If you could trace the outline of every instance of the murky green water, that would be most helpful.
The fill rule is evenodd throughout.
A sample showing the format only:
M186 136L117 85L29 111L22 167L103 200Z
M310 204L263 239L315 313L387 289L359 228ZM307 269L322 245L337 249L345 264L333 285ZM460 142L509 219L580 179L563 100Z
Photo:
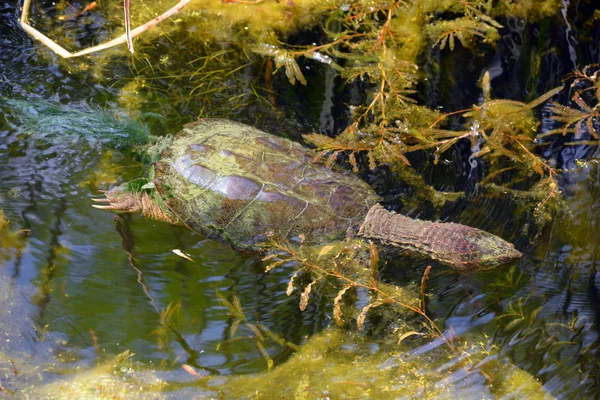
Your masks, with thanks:
M314 294L305 312L298 311L298 297L285 294L292 266L264 274L265 265L256 254L238 252L222 243L197 236L186 229L143 219L137 215L117 216L91 208L91 198L113 185L139 176L143 171L137 163L94 142L68 135L78 127L63 123L36 128L36 135L21 121L19 109L0 102L0 205L14 228L31 230L22 254L0 264L0 396L60 397L63 388L83 382L80 396L139 396L131 388L145 387L152 396L188 398L221 389L232 398L262 391L261 398L297 397L322 398L331 390L349 397L408 397L513 398L553 396L560 398L592 398L600 396L599 328L600 318L600 274L597 270L600 251L600 167L597 147L568 147L557 141L548 147L546 158L569 170L559 178L567 206L535 240L528 229L531 220L510 199L482 195L477 193L443 210L439 218L466 223L501 235L514 242L525 255L518 265L490 273L464 277L436 263L426 289L432 294L427 310L447 336L454 336L455 353L451 353L441 339L398 345L354 332L341 333L333 328L331 301ZM199 115L232 117L290 137L333 125L331 113L322 112L327 69L314 65L308 88L293 88L280 78L281 96L275 109L254 95L259 73L249 65L210 87L193 102L183 101L179 78L163 76L171 68L195 65L161 58L160 44L172 51L186 51L187 40L158 39L158 48L141 48L157 69L153 75L143 70L144 60L115 59L99 76L93 60L81 70L63 63L29 39L17 26L14 4L0 4L0 97L31 101L46 101L88 114L107 112L118 120L127 114L144 122L152 134L174 133ZM486 62L505 75L496 88L499 97L524 98L535 85L541 92L554 87L577 62L598 60L597 48L588 43L576 48L579 60L569 53L543 57L537 75L528 73L524 59L540 55L523 28L515 25L501 43L505 50ZM444 90L444 83L423 88L420 96L432 106L451 103L458 108L476 102L479 91L467 76L481 66L474 64L428 72L433 83L453 72L464 81L463 90ZM458 149L449 161L429 172L430 180L446 191L473 187L478 171ZM302 346L298 354L273 340L265 340L263 354L251 329L242 326L233 338L234 317L218 296L239 299L248 321L265 327L288 342ZM386 279L400 286L417 286L428 261L398 258L384 269ZM391 207L402 208L402 190L385 180L385 171L369 178ZM110 368L91 369L126 351L133 352L133 363L105 375ZM127 383L111 392L85 374ZM228 376L208 384L181 368L182 363L194 367L202 376ZM426 206L404 212L434 218ZM245 375L268 371L266 353L274 361L275 371L261 375ZM171 250L180 249L192 257L194 262L176 256ZM540 48L553 39L537 32ZM576 157L593 161L575 170ZM175 310L165 325L164 315L169 306ZM541 129L550 129L550 121L543 117ZM240 95L231 104L232 92Z

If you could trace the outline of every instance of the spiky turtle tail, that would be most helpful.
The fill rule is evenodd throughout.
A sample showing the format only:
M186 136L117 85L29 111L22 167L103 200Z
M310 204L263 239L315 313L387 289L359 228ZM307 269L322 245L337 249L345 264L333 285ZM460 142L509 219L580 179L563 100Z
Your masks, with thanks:
M82 140L86 141L91 145L97 144L118 150L143 162L148 162L147 148L155 141L144 125L128 117L124 113L113 110L107 110L84 103L66 105L40 100L29 101L0 98L1 109L8 109L11 115L8 120L37 138L55 143L62 141L76 142Z
M378 240L412 254L428 257L451 266L460 271L472 271L492 269L519 259L523 255L511 244L497 236L479 229L460 224L424 221L407 217L387 210L377 203L369 211L358 234L364 237Z

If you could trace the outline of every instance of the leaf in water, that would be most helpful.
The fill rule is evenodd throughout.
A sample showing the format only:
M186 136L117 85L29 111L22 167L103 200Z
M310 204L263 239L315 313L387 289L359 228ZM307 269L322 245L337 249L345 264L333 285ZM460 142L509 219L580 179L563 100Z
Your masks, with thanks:
M260 43L254 46L249 46L249 49L258 54L265 55L273 57L277 56L281 50L275 46L270 44Z
M422 277L420 287L421 303L421 307L424 311L426 306L425 301L425 286L432 268L431 265L428 265L424 272Z
M583 120L579 120L575 125L575 137L577 138L581 138L582 134L583 126Z
M402 147L398 144L389 142L385 139L381 144L381 146L376 149L380 160L384 162L393 163L399 160L406 165L410 165L409 161L404 154Z
M289 296L293 293L294 287L294 281L297 276L298 272L297 272L293 274L288 283L286 291L286 295Z
M299 307L300 310L303 311L306 309L311 291L312 291L312 285L317 282L313 279L305 288L302 294L301 295Z
M182 364L181 366L185 371L191 375L201 377L201 375L197 373L195 369L191 366L187 364Z
M373 153L373 151L369 150L368 153L369 164L369 168L370 170L374 170L375 169L377 165L375 157Z
M538 313L542 310L542 306L540 306L532 311L529 317L530 321L529 326L530 324L530 327L536 318Z
M190 261L195 262L189 255L178 249L173 249L172 252L177 255Z
M288 79L293 86L297 80L303 85L307 85L307 82L301 71L299 66L294 58L286 54L285 59L285 72Z
M550 99L552 97L563 90L564 86L559 86L547 92L536 99L526 104L520 111L523 111L528 110L534 108L539 105Z
M441 38L440 46L439 46L442 51L445 47L447 43L448 37L448 35L444 35L442 39Z
M424 336L424 334L419 332L414 331L410 331L405 333L400 336L397 344L399 345L407 338L411 336Z
M98 5L96 1L93 1L87 5L81 12L80 15L95 8Z
M355 155L355 152L351 152L349 156L349 161L352 166L352 168L353 172L358 173L359 171L359 170Z
M266 360L268 369L270 372L270 370L274 364L273 365L273 361L266 350L263 345L260 341L256 341L256 345L259 351L265 360Z
M286 262L286 260L278 260L269 264L265 269L265 273L267 273L271 271L274 268Z
M255 326L257 325L247 323L247 324L244 325L251 330L257 339L261 341L261 342L264 341L264 337L259 327Z
M371 240L369 240L370 252L370 262L371 274L370 278L371 280L371 285L376 286L378 267L379 257L379 253L376 246L375 245Z
M281 254L276 253L272 253L262 258L262 261L267 261L272 259L280 255Z
M458 138L452 138L454 139L449 139L444 142L446 143L442 143L437 150L436 153L441 154L448 150L451 147L460 139Z
M339 144L336 139L321 134L314 133L310 134L306 134L302 135L305 140L311 144L312 144L320 149L334 149L339 148Z
M232 306L233 304L236 313L238 313L243 316L244 319L246 319L243 313L243 311L240 300L239 299L236 295L233 295L232 302Z
M542 167L538 161L536 160L534 160L532 164L533 169L541 176L543 177L544 176L544 172Z
M343 326L342 314L341 307L341 301L343 296L346 292L349 289L354 286L350 285L344 288L338 292L338 293L334 300L333 316L335 321L338 326Z
M369 304L363 308L357 318L357 326L360 331L364 328L364 322L366 318L368 312L371 308L375 308L382 304L384 304L380 301L377 302Z
M478 13L478 17L482 20L486 22L490 25L494 27L499 29L503 28L503 26L492 18L482 13Z

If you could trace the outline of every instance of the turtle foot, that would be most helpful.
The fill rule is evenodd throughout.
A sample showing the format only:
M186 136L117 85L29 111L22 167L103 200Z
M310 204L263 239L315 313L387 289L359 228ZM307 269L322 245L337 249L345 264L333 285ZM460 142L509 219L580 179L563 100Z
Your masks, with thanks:
M107 192L103 192L106 197L96 198L92 198L91 200L98 203L106 203L104 204L92 204L92 207L103 210L125 213L142 211L140 195L138 194L129 192L120 188L116 188Z
M142 192L132 192L123 187L117 187L107 192L104 192L105 197L97 198L92 198L92 201L102 204L91 204L94 208L111 211L118 213L128 213L141 212L143 216L155 220L176 224L178 223L178 219L167 210L160 207L153 197L144 191Z

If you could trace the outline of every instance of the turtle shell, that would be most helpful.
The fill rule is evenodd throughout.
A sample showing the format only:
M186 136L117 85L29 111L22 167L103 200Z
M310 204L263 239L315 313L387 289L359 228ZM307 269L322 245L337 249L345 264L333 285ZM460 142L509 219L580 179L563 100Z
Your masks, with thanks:
M271 235L279 239L298 241L303 236L304 243L313 244L327 242L357 231L368 211L379 199L370 186L351 173L332 169L320 163L314 163L308 149L295 142L269 134L241 123L216 119L203 119L195 123L186 125L173 139L170 146L162 152L160 161L154 164L154 184L165 204L188 227L204 235L224 237L237 247L251 248Z

